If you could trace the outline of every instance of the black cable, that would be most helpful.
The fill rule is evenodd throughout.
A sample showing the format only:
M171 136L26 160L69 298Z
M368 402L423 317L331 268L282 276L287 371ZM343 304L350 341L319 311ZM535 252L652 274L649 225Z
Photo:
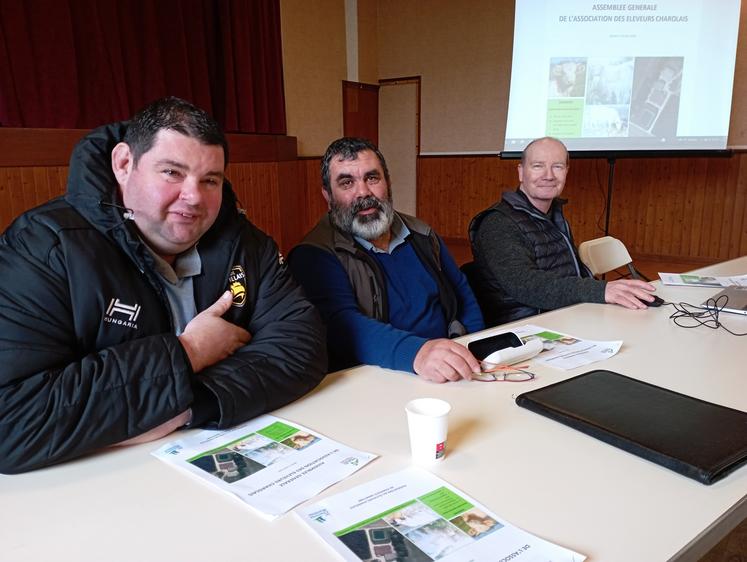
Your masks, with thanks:
M663 303L666 304L671 304L675 310L669 317L677 326L685 328L696 328L703 326L712 329L722 328L727 332L735 336L746 336L747 332L743 333L736 333L727 328L720 320L720 314L723 309L728 303L728 296L722 295L717 299L709 299L705 302L705 306L697 306L687 303L682 302L678 303ZM689 325L686 321L690 321Z

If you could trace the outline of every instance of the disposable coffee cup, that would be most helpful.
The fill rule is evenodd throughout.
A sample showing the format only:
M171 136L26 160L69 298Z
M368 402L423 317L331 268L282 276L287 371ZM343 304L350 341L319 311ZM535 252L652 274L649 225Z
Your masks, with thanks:
M433 398L420 398L408 402L405 408L407 415L411 449L413 463L421 465L429 465L443 460L446 453L446 448L448 424L448 415L451 409L451 405L445 401Z

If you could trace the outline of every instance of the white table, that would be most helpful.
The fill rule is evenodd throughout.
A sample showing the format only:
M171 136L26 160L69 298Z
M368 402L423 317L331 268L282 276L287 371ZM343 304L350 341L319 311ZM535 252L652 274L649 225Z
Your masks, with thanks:
M566 373L537 366L538 379L530 383L463 383L435 385L401 373L365 366L329 375L317 391L273 413L381 457L345 481L323 492L328 495L408 466L409 456L404 404L414 397L431 396L445 399L452 403L448 457L432 471L513 524L544 538L587 555L590 561L625 561L696 560L747 515L747 466L711 486L703 485L514 405L514 395L596 368L609 369L712 402L747 411L747 340L717 330L676 328L668 318L671 306L633 312L616 306L584 304L548 313L517 324L531 323L588 339L625 341L619 354L607 361ZM164 464L148 453L168 440L104 453L19 476L0 476L0 559L17 562L57 560L94 561L202 560L325 561L334 559L333 553L291 514L268 523L237 501ZM660 296L698 304L716 289L660 287ZM747 273L747 257L706 269L722 275ZM747 317L731 315L723 319L735 331L747 332Z

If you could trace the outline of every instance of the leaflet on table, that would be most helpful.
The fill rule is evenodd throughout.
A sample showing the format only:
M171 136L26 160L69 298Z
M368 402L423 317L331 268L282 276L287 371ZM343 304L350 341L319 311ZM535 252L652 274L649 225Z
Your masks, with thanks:
M205 481L237 497L269 519L277 517L353 473L378 456L359 451L329 439L300 425L267 414L230 430L208 430L165 445L151 453L160 459L187 471Z
M663 284L667 285L688 286L711 287L742 286L747 286L747 275L731 276L704 276L688 274L658 273Z
M569 370L574 368L610 358L617 353L622 345L622 340L612 341L599 341L585 340L566 334L533 325L524 325L511 330L524 342L533 339L541 339L543 343L543 350L531 360L540 364L564 370Z
M539 538L509 524L463 493L429 472L419 468L408 468L329 497L313 505L302 507L294 512L346 561L394 560L398 562L455 561L509 561L515 562L582 561L584 556Z

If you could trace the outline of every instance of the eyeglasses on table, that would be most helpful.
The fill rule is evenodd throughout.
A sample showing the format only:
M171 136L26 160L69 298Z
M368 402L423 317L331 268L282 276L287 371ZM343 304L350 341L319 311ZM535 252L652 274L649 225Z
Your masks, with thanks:
M472 373L472 380L480 382L526 382L535 379L535 374L527 370L528 365L514 366L516 365L501 365L488 363L483 360L481 372Z

